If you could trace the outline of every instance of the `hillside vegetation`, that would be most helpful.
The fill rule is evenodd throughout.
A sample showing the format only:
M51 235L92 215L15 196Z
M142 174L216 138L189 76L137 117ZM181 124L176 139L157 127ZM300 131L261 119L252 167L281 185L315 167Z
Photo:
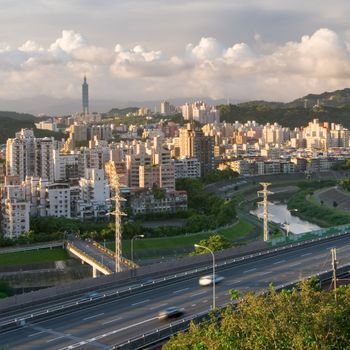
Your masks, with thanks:
M234 122L236 121L245 122L249 120L254 120L259 123L264 124L268 122L272 123L276 122L284 126L293 128L306 125L312 119L317 118L321 121L325 121L339 123L343 124L345 127L350 128L350 120L348 116L350 115L350 89L345 89L332 92L325 92L321 94L310 94L288 103L261 101L252 101L238 104L220 105L219 107L221 121ZM306 108L303 106L306 102Z
M61 133L52 132L47 130L42 130L36 129L35 124L38 120L34 115L21 113L12 112L4 111L0 111L0 144L4 144L8 138L14 137L16 132L23 128L33 129L36 137L49 137L54 136L57 140L67 136Z

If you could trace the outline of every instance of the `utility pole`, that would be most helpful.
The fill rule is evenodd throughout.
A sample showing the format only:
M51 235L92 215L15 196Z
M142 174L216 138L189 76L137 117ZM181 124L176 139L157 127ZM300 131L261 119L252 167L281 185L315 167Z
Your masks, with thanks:
M269 194L273 194L273 192L269 191L267 187L271 185L271 183L270 183L263 182L259 184L264 187L263 188L263 189L257 192L259 198L259 195L263 195L263 200L260 202L258 202L258 205L263 205L264 213L264 240L265 242L269 240L268 218L268 204L269 204L268 200L268 196Z
M336 252L336 248L331 248L332 262L333 278L332 276L333 288L335 295L335 301L337 298L336 292L337 286L337 261Z

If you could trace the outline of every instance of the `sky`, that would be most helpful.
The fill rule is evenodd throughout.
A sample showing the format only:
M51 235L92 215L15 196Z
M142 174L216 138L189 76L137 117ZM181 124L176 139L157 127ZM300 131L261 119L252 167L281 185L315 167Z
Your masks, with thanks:
M215 99L228 98L232 101L262 99L277 101L289 101L309 93L316 93L350 87L350 25L347 17L350 12L350 1L341 0L223 0L53 0L0 0L0 101L21 100L38 96L61 99L80 99L82 78L86 73L92 98L120 101L140 101L203 96Z

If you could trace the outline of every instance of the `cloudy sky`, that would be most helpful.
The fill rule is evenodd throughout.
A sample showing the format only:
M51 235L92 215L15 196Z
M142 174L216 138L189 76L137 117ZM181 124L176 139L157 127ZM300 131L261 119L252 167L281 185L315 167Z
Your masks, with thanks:
M112 99L118 101L136 101L198 96L236 100L264 99L286 101L309 93L348 87L350 82L350 2L342 0L224 0L5 0L0 0L0 99L4 101L45 95L56 98L80 98L82 76L87 73L91 94L96 99Z

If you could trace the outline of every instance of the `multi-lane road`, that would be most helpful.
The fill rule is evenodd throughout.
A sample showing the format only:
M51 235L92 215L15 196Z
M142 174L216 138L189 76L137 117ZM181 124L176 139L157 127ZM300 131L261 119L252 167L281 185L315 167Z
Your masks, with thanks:
M198 276L191 278L174 280L174 284L156 285L151 289L146 289L140 293L130 295L121 299L109 299L101 303L90 303L90 306L76 310L64 315L57 315L47 320L35 321L17 329L0 333L0 348L19 349L82 349L108 349L111 345L122 343L127 340L163 326L169 321L161 321L156 317L159 311L170 306L177 306L185 309L185 315L189 316L209 309L212 303L212 287L201 287L198 283ZM218 274L226 278L216 288L216 304L220 305L229 302L229 289L237 289L243 293L249 290L261 290L265 288L272 282L277 286L330 268L330 247L338 247L338 260L340 264L350 263L350 237L346 236L332 241L326 241L310 246L305 246L252 260L248 260L244 263L230 265L224 269L218 270ZM208 256L208 265L212 261Z

